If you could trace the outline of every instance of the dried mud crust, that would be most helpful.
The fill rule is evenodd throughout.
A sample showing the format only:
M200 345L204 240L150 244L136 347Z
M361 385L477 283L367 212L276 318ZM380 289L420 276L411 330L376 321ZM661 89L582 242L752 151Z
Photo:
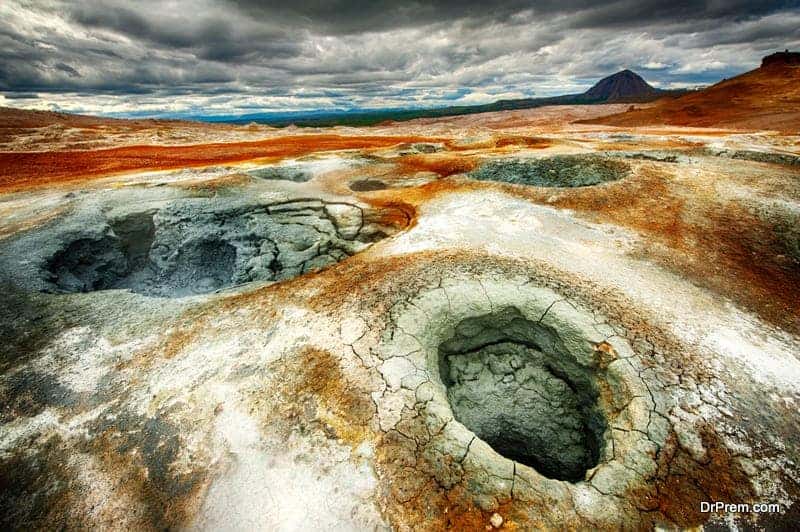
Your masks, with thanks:
M533 159L505 159L488 161L468 175L474 179L494 181L543 187L585 187L622 179L628 175L630 168L628 164L622 161L596 155L562 155L552 157Z
M6 263L18 260L20 249L33 250L34 257L26 256L26 264L15 265L23 271L33 265L32 278L25 281L31 288L58 293L124 289L150 296L175 297L206 293L255 281L279 281L324 268L358 252L401 229L410 220L396 209L377 209L343 201L325 201L312 198L301 198L262 204L217 201L206 198L185 198L164 203L152 202L132 211L80 214L63 223L48 226L14 243L3 254Z

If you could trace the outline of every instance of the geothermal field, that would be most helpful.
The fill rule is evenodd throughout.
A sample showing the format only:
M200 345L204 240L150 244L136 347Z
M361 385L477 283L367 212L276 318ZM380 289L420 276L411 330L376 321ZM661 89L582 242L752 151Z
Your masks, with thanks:
M559 105L359 126L289 127L96 118L7 108L0 111L0 521L3 529L407 530L670 529L704 527L708 530L791 529L800 517L800 65L789 54L706 89L642 104ZM703 505L716 503L749 505L750 512Z

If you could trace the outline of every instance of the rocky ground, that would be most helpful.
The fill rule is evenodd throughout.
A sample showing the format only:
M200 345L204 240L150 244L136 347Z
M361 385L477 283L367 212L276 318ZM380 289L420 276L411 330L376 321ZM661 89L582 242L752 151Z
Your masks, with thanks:
M710 529L789 528L800 516L800 358L800 138L786 133L658 127L622 129L571 121L617 111L614 105L510 112L308 133L277 132L245 150L234 133L231 158L193 146L177 158L163 146L141 156L139 167L103 167L97 154L83 154L92 171L81 172L81 152L60 153L58 138L46 149L53 163L36 176L9 150L2 160L4 192L0 200L0 340L0 521L4 529L52 528L298 530L672 529L704 526ZM779 504L779 512L702 512L702 502ZM157 167L159 151L188 163ZM8 146L26 146L25 129Z

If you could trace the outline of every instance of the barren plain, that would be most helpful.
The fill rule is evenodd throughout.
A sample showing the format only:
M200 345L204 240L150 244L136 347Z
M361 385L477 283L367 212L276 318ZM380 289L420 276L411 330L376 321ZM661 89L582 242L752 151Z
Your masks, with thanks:
M800 517L800 126L784 121L772 131L760 116L756 123L673 125L657 101L620 116L629 105L566 106L390 123L368 128L281 129L158 122L90 121L5 110L0 159L0 342L0 522L3 528L355 530L607 529L788 527ZM700 502L778 503L782 511L765 514L703 513Z

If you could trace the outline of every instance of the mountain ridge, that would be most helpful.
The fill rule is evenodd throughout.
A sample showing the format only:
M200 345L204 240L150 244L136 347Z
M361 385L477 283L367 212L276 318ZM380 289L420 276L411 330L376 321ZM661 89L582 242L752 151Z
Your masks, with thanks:
M586 105L608 103L637 103L650 102L666 96L676 96L685 92L663 90L652 87L640 76L631 70L625 69L601 79L585 92L547 97L498 100L492 103L466 106L454 106L420 109L384 109L320 110L254 113L227 117L201 116L190 116L179 118L135 118L123 119L144 121L162 120L199 121L211 123L244 124L254 122L279 127L290 126L321 127L341 125L356 126L367 126L389 121L405 121L420 118L434 118L499 111L528 109L551 105ZM30 119L48 122L43 111L31 111ZM62 122L66 113L53 112L53 122ZM89 117L82 115L69 115L84 118L88 121Z

